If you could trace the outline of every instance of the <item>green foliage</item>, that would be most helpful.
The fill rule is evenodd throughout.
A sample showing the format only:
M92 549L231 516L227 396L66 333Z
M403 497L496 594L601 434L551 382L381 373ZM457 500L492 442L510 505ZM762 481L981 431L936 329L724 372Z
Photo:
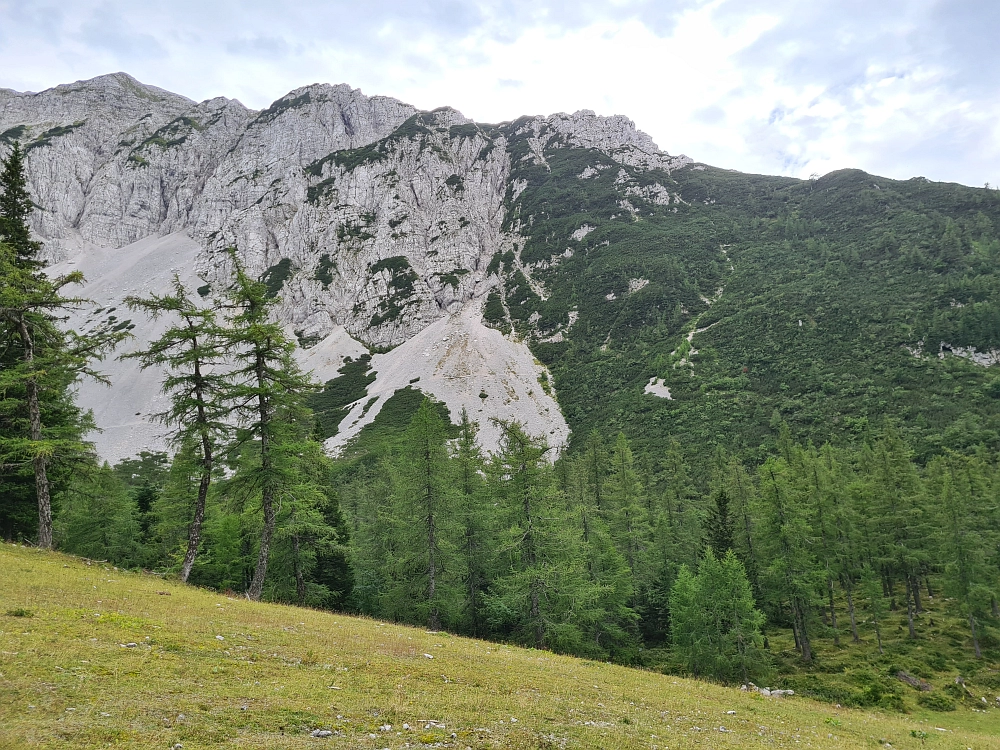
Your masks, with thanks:
M682 566L671 591L672 638L678 656L690 672L696 675L705 675L729 682L759 680L770 671L761 633L764 617L755 607L753 596L742 565L731 550L718 560L709 547L695 574L686 566Z
M8 129L0 133L0 143L12 145L21 141L27 133L29 129L27 125L19 125Z
M327 381L322 390L310 395L307 403L316 416L319 439L325 440L337 434L340 423L346 415L348 407L365 396L369 385L375 380L375 373L369 374L370 355L364 354L356 360L347 357L344 364L338 371L338 377Z
M321 283L326 290L333 280L333 272L337 269L336 262L332 260L329 254L324 253L321 256L315 272L313 278Z
M956 703L952 698L945 694L940 692L927 692L920 695L917 699L918 704L933 711L940 712L946 712L955 711L957 707Z
M55 139L69 134L80 127L85 124L84 119L65 126L56 126L45 131L28 145L25 150L27 152L36 149L50 146Z
M276 264L265 270L261 277L261 281L264 285L268 297L273 298L277 297L285 283L292 274L293 270L291 259L287 258L283 258Z
M408 259L404 256L393 256L379 261L371 265L369 272L372 277L384 271L389 276L386 281L387 293L379 302L377 308L380 311L373 315L370 324L372 328L397 319L414 293L414 285L418 277L411 267Z
M269 107L258 114L254 121L253 125L263 125L271 122L287 111L293 110L310 104L312 100L309 91L297 96L287 95L271 104Z
M130 497L126 487L109 466L105 465L83 474L53 499L60 511L53 533L61 548L70 553L96 560L105 560L124 567L139 567L144 563L138 509Z
M31 268L39 267L36 257L41 245L38 241L32 241L28 221L35 206L28 193L23 153L19 142L15 140L10 153L3 162L3 168L0 177L0 239L14 249L19 262L28 264Z
M576 442L596 427L612 434L624 430L638 452L656 453L674 436L683 435L687 458L711 455L717 444L754 465L775 445L767 417L777 410L796 438L846 445L857 437L863 424L877 426L891 416L922 462L947 447L964 450L978 442L1000 448L1000 403L979 396L990 373L956 357L935 358L941 342L984 350L995 348L999 199L995 191L913 181L897 182L847 170L809 182L741 174L709 168L638 172L592 150L546 147L547 166L536 164L524 135L515 122L503 128L512 156L512 179L528 183L516 199L508 195L508 217L520 217L524 263L559 260L531 271L550 294L544 302L531 298L514 265L493 260L489 271L502 273L510 316L555 377L556 390ZM680 198L662 206L634 193L657 185ZM671 401L642 394L650 377L662 377L672 393ZM626 180L636 215L622 210L623 188L618 179ZM563 344L536 341L561 326ZM707 460L692 466L700 482L708 478ZM498 299L487 318L498 326L503 318ZM649 280L639 293L629 293L629 279ZM673 367L691 349L698 349L689 366ZM584 224L594 227L582 240L570 236ZM586 179L578 177L587 168L605 167ZM576 322L566 330L570 310L579 313ZM533 326L523 322L536 312L540 317ZM684 334L699 329L689 346ZM903 346L929 354L914 357Z

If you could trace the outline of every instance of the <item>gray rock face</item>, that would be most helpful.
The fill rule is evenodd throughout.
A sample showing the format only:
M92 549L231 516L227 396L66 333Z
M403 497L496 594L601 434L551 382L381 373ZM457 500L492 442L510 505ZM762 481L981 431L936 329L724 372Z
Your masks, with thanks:
M280 288L279 318L306 341L330 337L329 352L355 353L362 344L383 350L403 344L438 320L470 320L462 311L471 304L479 321L482 298L499 280L487 270L494 255L513 249L519 221L505 223L509 204L525 186L512 183L507 135L528 136L530 158L543 165L547 149L592 147L633 168L672 170L691 162L662 152L625 117L599 117L588 111L524 119L507 128L477 125L448 107L426 113L391 98L366 96L350 86L318 84L296 89L259 113L225 97L196 103L118 73L31 94L0 90L0 156L16 138L26 146L30 190L39 207L32 224L51 262L99 268L130 267L124 255L116 265L114 253L147 252L151 237L187 237L197 249L185 270L215 285L228 274L226 249L234 246L247 268ZM518 417L540 429L551 422L550 439L564 440L568 432L554 399L515 399L488 416ZM503 349L510 362L490 362L483 367L535 385L539 374L524 344L511 340ZM329 354L315 373L321 380L335 376L339 357ZM102 304L113 304L113 286L91 277L101 290ZM385 369L399 368L390 353L383 358ZM101 263L87 261L96 252Z

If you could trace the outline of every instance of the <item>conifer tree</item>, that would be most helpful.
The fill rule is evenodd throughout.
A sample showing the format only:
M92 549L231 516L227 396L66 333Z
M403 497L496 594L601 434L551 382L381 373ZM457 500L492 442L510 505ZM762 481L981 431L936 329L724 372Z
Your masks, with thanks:
M730 513L730 502L728 494L724 488L720 487L713 495L713 502L709 509L705 527L705 547L713 551L717 559L723 558L729 551L735 548L732 519Z
M280 499L296 481L294 462L298 441L312 434L312 417L304 405L304 395L313 388L306 375L302 373L292 357L294 347L281 326L269 317L275 301L263 283L248 276L234 252L230 251L234 277L225 299L228 320L220 335L220 345L233 364L227 403L236 419L236 450L242 457L233 489L245 498L258 497L262 514L256 561L246 596L259 601L263 592ZM250 446L256 458L250 459Z
M30 270L37 270L43 265L37 257L42 243L32 240L28 221L35 206L28 193L23 152L19 141L15 141L7 158L3 161L0 173L0 240L14 249L17 265Z
M0 371L0 419L6 427L0 435L0 463L7 471L27 465L32 467L38 511L38 545L45 549L52 548L52 491L50 472L53 462L87 454L89 447L81 437L90 424L70 403L69 388L82 373L102 379L89 365L92 360L99 357L128 334L104 329L94 331L85 338L59 328L59 317L86 301L63 296L63 289L70 284L82 283L83 277L78 271L52 280L21 261L11 246L0 243L0 276L5 282L0 288L0 324L5 345L15 353ZM63 419L45 423L43 418L52 402L59 403Z
M697 494L689 477L689 470L681 452L680 444L675 440L671 440L665 457L662 475L665 486L663 497L663 507L666 524L667 537L664 541L670 549L665 555L677 565L686 564L692 567L696 566L701 547L702 529L701 511L696 502Z
M681 568L671 592L672 636L674 647L690 672L696 675L705 675L726 681L758 679L768 668L761 632L764 616L756 609L749 583L742 566L731 549L719 560L708 547L695 575L686 565Z
M404 434L402 449L393 469L393 507L391 532L395 538L396 554L391 558L387 589L383 594L385 612L396 619L424 623L430 630L440 630L443 622L452 622L459 594L456 587L455 550L459 529L456 519L458 501L449 459L444 421L429 400L425 397Z
M813 656L810 633L816 578L816 572L811 552L812 534L806 518L809 506L794 499L795 490L801 487L784 458L771 458L760 468L761 480L761 498L760 537L763 553L769 562L762 570L762 583L769 599L778 610L787 602L791 610L796 646L807 663Z
M176 447L191 446L198 452L197 459L200 467L197 497L188 529L188 546L180 569L180 580L187 582L199 548L207 498L214 468L217 446L230 429L224 420L230 383L225 374L218 370L223 360L220 345L222 333L213 310L196 306L177 275L174 275L172 293L144 298L129 296L124 300L131 310L144 310L152 321L166 314L176 319L159 338L143 350L127 354L122 357L138 359L143 369L156 366L166 366L162 389L171 399L170 408L154 417L173 428L171 438Z
M651 531L645 504L644 489L640 483L628 441L623 433L619 433L611 452L610 467L605 484L605 503L602 514L607 523L617 547L627 562L634 580L640 585L648 574L646 560Z
M996 538L990 539L991 531L987 516L991 507L983 483L985 471L976 458L950 454L934 461L930 468L930 480L938 502L937 512L940 560L944 563L946 591L956 599L967 622L976 659L982 659L981 634L981 622L989 616L990 604L996 593L991 584L995 583L986 564L985 551L996 546Z
M81 472L59 495L61 513L55 525L55 531L62 549L72 554L98 560L106 560L121 567L138 567L142 562L141 534L138 510L126 487L106 462L102 467L92 466Z
M470 419L464 407L460 416L459 433L452 452L458 501L458 517L461 528L459 548L464 560L464 600L462 616L464 630L478 638L486 633L484 603L491 577L492 560L495 553L492 542L496 530L492 504L488 501L482 476L485 470L485 463L477 441L478 425Z
M921 607L919 597L919 573L928 560L925 542L931 536L925 511L926 502L919 476L911 460L911 452L891 424L865 457L872 500L871 510L875 518L875 560L882 573L887 592L891 593L893 579L898 576L904 583L910 639L916 638L915 618Z
M602 617L599 587L588 577L578 536L554 482L553 470L544 458L549 449L543 442L529 437L519 424L496 420L501 432L500 449L488 466L488 476L503 526L500 537L501 564L505 570L495 582L488 599L491 621L496 632L512 636L519 642L536 647L571 653L582 653L588 646L586 634L590 624Z

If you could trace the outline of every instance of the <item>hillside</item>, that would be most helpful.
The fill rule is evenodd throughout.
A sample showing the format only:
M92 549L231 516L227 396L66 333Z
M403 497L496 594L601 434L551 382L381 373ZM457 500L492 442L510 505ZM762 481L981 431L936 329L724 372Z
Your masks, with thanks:
M0 747L213 747L391 747L560 748L809 747L983 748L1000 747L997 712L890 715L837 708L799 698L771 699L705 683L312 610L250 602L71 557L2 544L0 566L5 571L0 606ZM335 732L328 740L310 736L315 728Z
M372 353L365 392L334 385L353 400L327 399L323 421L329 450L338 450L381 410L395 392L412 385L446 405L454 422L464 407L481 425L484 446L497 447L489 418L517 418L554 444L575 446L595 427L607 436L622 430L654 463L674 436L693 463L719 446L755 463L772 447L777 420L785 419L796 438L847 443L891 416L923 461L945 448L1000 447L1000 394L989 367L998 361L1000 202L997 191L914 180L892 181L849 169L807 181L732 172L664 153L626 117L601 117L587 111L490 124L474 123L447 106L430 112L342 85L297 88L259 113L222 98L196 104L118 73L41 92L0 94L0 156L16 138L26 146L30 189L38 206L32 224L57 272L82 269L90 282L81 292L99 303L71 323L81 329L105 320L129 327L139 348L152 333L145 321L120 316L122 296L161 291L176 269L210 301L228 270L223 249L232 246L281 301L278 313L305 350L303 360L320 382L335 381L346 358ZM115 460L164 443L147 419L160 374L109 360L110 390L85 384L80 397L106 432L93 435L103 457Z

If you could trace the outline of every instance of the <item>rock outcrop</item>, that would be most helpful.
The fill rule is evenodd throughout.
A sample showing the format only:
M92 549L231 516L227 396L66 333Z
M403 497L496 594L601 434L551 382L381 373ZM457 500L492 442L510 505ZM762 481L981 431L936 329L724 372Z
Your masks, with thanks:
M267 280L280 296L279 316L302 341L319 342L324 356L303 354L321 381L335 376L342 358L366 347L385 353L374 360L379 377L370 393L390 396L401 357L415 356L406 345L432 325L472 347L493 347L475 368L450 345L435 364L426 366L419 386L456 410L473 405L483 423L491 416L521 419L554 442L565 441L569 430L549 392L527 394L543 372L523 343L483 327L480 310L487 294L499 281L490 260L515 249L520 223L506 220L523 185L513 183L511 139L527 137L531 153L517 157L543 163L554 148L594 149L633 169L670 171L691 161L663 153L625 117L598 117L591 111L527 118L499 126L477 125L449 107L425 113L389 97L369 97L348 86L318 84L294 90L259 113L224 97L197 103L116 73L34 94L0 90L0 156L15 139L26 146L30 189L39 207L32 224L52 263L90 269L90 289L106 308L138 286L146 289L170 282L168 267L157 271L164 279L137 279L159 237L171 239L162 247L184 257L184 273L210 289L228 275L226 248L235 247L249 271ZM86 386L80 396L110 433L116 420L102 410L102 401L150 398L156 373L129 372L127 389L124 371L112 373L113 390L103 397ZM451 384L448 362L463 362L471 374L493 372L496 398L472 399ZM121 402L122 414L149 413L144 406ZM97 438L103 451L114 440Z

